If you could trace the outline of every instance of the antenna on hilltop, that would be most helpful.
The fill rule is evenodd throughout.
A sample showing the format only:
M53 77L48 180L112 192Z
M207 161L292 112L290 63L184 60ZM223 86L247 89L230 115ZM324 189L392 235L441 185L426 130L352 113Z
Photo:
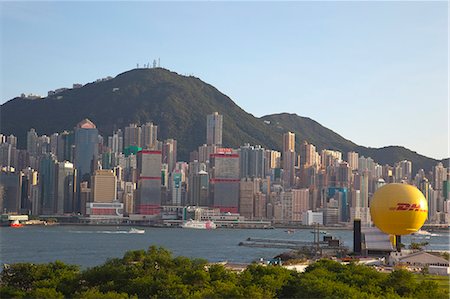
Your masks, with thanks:
M157 63L155 59L153 61L153 68L156 68L157 67Z
M158 67L160 67L160 58L158 58Z
M139 63L137 63L136 68L139 68Z

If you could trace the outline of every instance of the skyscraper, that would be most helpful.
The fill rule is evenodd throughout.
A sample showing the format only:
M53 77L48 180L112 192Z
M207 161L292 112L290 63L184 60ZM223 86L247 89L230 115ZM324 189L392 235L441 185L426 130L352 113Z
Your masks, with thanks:
M77 185L84 181L90 182L90 178L92 173L97 169L98 153L98 131L94 123L87 119L83 119L74 129L75 133L75 144L74 165L77 170ZM78 200L75 206L75 212L80 211L80 205ZM79 185L76 190L79 191Z
M90 176L96 168L97 163L98 159L98 131L94 123L87 119L85 119L78 124L75 129L75 152L74 163L76 168L81 179L80 181L90 181Z
M156 149L157 143L157 126L152 123L153 122L149 122L141 126L141 130L142 136L141 138L142 148L147 149Z
M295 134L291 132L288 132L283 135L283 180L285 188L289 188L294 185L295 177L295 162L296 158L295 149Z
M159 214L161 203L161 151L153 150L142 150L138 152L137 159L138 183L138 188L137 186L138 194L135 207L138 214L155 215Z
M222 145L222 140L223 120L223 115L221 115L217 112L212 113L214 114L207 115L207 145Z
M226 212L237 213L239 204L239 154L233 153L231 149L223 149L222 151L211 155L211 162L212 174L210 180L210 189L212 202L212 206L221 210L221 212Z
M141 147L141 136L142 138L141 128L135 124L131 124L127 127L125 127L124 138L124 148L131 147L129 146L134 146Z

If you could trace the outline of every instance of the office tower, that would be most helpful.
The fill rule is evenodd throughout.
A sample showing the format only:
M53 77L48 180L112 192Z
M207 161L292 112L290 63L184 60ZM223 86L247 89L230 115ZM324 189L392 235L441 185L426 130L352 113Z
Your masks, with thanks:
M140 127L135 124L131 124L127 127L125 127L124 138L124 148L129 148L127 147L133 146L142 147L141 142L142 133L141 132L141 127Z
M206 139L207 141L207 145L216 145L221 146L222 144L223 118L223 115L221 115L217 112L212 113L214 114L207 115L207 134Z
M123 145L124 141L123 134L120 128L117 131L113 133L113 135L108 137L108 146L111 150L114 153L118 154L122 153L123 149Z
M339 211L338 212L338 221L341 222L347 222L350 220L348 194L348 189L346 188L340 188L332 187L327 189L327 196L330 200L330 198L334 198L334 200L336 200Z
M350 167L352 171L357 170L358 170L358 166L359 154L356 152L351 151L353 152L347 152L347 162L348 162Z
M266 210L267 202L267 198L266 194L259 192L258 191L255 195L254 200L254 214L253 219L258 220L266 219L267 215L267 208Z
M259 145L255 146L251 146L248 144L244 144L246 145L240 147L239 155L240 157L240 178L265 178L265 150Z
M38 136L34 128L31 128L30 131L27 132L27 150L30 155L35 156L37 155L38 140Z
M56 187L57 177L57 168L58 164L55 155L51 154L45 154L41 159L40 163L39 172L40 198L41 210L40 214L51 215L56 213L57 201Z
M137 173L138 177L137 198L135 206L137 214L156 215L160 214L161 200L161 177L162 163L161 165L162 153L158 150L140 150L137 155Z
M87 119L86 119L77 124L74 130L75 132L75 146L74 165L77 170L79 178L78 182L86 181L90 182L90 177L93 172L97 169L98 153L98 131L94 123Z
M169 173L171 173L174 169L175 165L177 161L177 141L173 139L168 139L163 143L162 152L162 163L167 164Z
M182 204L182 195L183 191L182 180L182 174L180 170L179 169L175 169L171 176L171 204L175 206L181 206Z
M61 215L65 213L71 213L72 211L75 192L75 172L74 165L67 161L62 162L57 162L57 169L56 180L57 178L56 187L56 214Z
M74 138L75 136L73 132L69 132L65 131L58 135L57 149L57 153L56 153L58 161L68 161L73 162L74 160L74 149L75 147L74 142Z
M142 147L145 149L157 149L157 129L158 127L151 122L149 122L141 126L142 138L141 136Z
M219 208L221 212L226 212L237 213L239 205L239 168L239 154L233 153L231 149L223 149L219 152L211 155L210 159L211 161L211 167L212 171L210 179L210 188L212 203L212 207Z
M309 189L303 188L305 189L292 189L292 221L298 222L302 221L302 216L306 211L310 209L310 204L309 206L310 198L310 194Z
M20 213L20 203L22 188L22 176L18 173L6 171L0 171L0 211L3 213Z
M74 130L75 138L74 143L75 147L74 152L74 165L77 170L77 192L80 191L79 184L84 181L88 182L88 187L91 179L91 174L97 169L98 159L98 131L94 123L87 119L85 119L76 125ZM80 198L75 203L74 208L75 208L74 212L78 212L85 209L81 204Z
M117 200L117 178L112 170L108 170L102 169L104 170L96 170L93 176L92 175L92 180L91 189L93 202L106 203L111 203Z

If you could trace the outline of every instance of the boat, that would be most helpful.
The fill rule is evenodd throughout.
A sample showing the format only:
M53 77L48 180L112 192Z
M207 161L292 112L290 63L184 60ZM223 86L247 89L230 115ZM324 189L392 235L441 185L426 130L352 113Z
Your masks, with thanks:
M144 229L130 228L130 231L129 229L128 233L135 234L144 234L145 232L145 230Z
M19 228L17 227L21 227L24 225L18 221L20 220L14 220L10 223L10 227Z
M201 229L216 229L217 226L216 225L213 221L202 221L194 220L190 220L185 222L181 225L182 228Z
M419 230L411 234L414 236L425 237L438 236L438 234L431 233L427 231L423 230L420 230L419 228Z

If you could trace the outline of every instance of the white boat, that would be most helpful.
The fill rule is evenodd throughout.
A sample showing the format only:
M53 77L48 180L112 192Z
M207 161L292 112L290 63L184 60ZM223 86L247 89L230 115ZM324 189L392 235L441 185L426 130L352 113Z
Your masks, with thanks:
M213 221L202 221L194 220L190 220L185 222L184 222L181 227L183 228L200 229L216 229L217 226L216 225Z
M144 234L145 232L145 230L144 229L130 228L130 231L129 229L128 233L137 234Z
M431 233L427 231L423 230L419 230L413 233L411 234L415 236L425 237L438 236L438 234Z

